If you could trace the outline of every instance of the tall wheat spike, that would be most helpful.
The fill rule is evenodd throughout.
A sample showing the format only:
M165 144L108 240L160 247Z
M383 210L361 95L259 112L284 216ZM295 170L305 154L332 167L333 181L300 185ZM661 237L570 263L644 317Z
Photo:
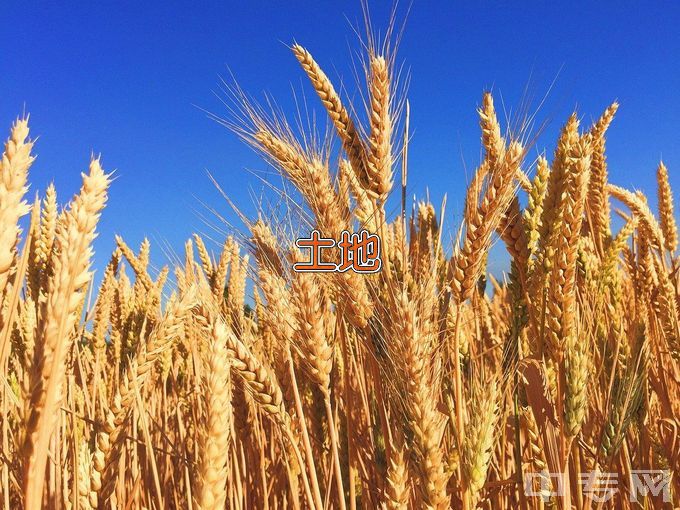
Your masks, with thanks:
M92 159L88 174L83 174L83 184L57 233L55 259L47 297L42 308L41 319L37 332L35 353L30 380L30 397L26 404L30 409L27 415L26 430L23 452L26 509L38 509L41 505L45 466L47 460L48 444L58 420L60 403L64 394L63 385L67 359L73 344L73 332L81 297L90 278L89 268L92 251L91 244L95 236L95 228L107 197L107 190L110 180L103 170L98 159Z
M228 476L229 444L231 430L230 403L231 399L230 382L230 362L227 350L227 331L225 325L217 321L213 328L208 361L208 371L204 387L206 403L206 414L204 424L201 432L198 475L199 485L196 494L196 506L203 510L224 508L226 503Z
M19 218L29 212L30 208L23 198L28 189L27 185L28 171L35 158L31 154L33 144L28 138L29 132L28 117L16 121L12 127L10 136L5 144L0 171L0 299L7 284L10 275L10 271L14 258L14 252L20 230L18 224Z
M665 248L671 252L675 252L678 244L678 233L674 213L673 199L669 181L668 171L663 162L660 162L657 171L657 189L659 204L659 215L662 231L664 235L665 244Z

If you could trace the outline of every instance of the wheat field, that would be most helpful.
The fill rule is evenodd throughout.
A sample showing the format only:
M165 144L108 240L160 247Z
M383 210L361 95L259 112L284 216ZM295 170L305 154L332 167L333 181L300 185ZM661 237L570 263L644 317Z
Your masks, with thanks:
M0 503L4 509L372 509L520 509L678 508L680 504L680 314L678 238L668 171L662 162L657 169L659 211L651 210L644 195L608 182L605 136L619 106L614 103L590 126L575 112L560 129L554 154L532 158L527 134L501 125L490 93L484 94L478 109L483 158L467 187L462 224L452 226L445 204L405 201L408 178L409 105L399 92L395 60L388 46L366 45L364 102L346 103L308 50L295 43L291 48L319 98L333 128L323 137L298 132L280 115L256 104L237 88L230 89L234 116L226 123L279 173L287 187L278 190L285 210L277 216L263 206L256 218L242 217L247 229L212 244L195 234L174 266L151 271L149 241L134 250L120 237L95 287L92 276L93 242L112 179L98 158L91 160L79 193L64 206L51 185L30 205L26 194L35 149L26 117L13 123L0 169ZM295 272L291 266L308 256L294 241L314 229L333 239L363 229L380 237L382 269L373 274ZM510 262L503 276L488 274L487 261L492 242L506 245ZM338 247L325 251L325 261L338 257Z

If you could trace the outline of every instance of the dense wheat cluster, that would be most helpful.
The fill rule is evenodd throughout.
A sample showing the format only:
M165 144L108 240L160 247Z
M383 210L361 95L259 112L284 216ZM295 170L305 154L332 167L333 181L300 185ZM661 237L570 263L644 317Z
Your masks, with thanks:
M149 270L150 243L133 250L121 237L94 290L91 269L96 224L105 204L111 178L93 158L79 193L63 208L52 186L32 206L27 203L27 179L34 156L27 119L17 120L5 145L0 170L0 504L4 509L37 508L350 509L672 508L680 505L680 482L675 472L680 461L680 348L677 233L667 167L658 166L658 214L652 212L644 195L609 183L604 139L618 107L613 103L593 125L584 125L574 113L562 127L553 155L530 160L521 137L500 125L491 94L484 94L479 111L483 157L467 189L462 226L448 227L445 209L423 201L407 207L408 105L398 96L392 55L371 44L366 51L366 116L346 104L307 49L295 44L292 50L331 119L329 139L298 135L284 120L247 101L236 90L233 127L293 186L281 194L287 209L278 217L263 210L258 218L243 218L248 230L210 248L199 235L186 242L184 260L173 269ZM293 241L315 229L336 240L342 231L368 230L382 238L382 271L375 273L294 273L292 264L308 257ZM618 474L617 492L607 501L596 501L579 474ZM638 470L657 470L671 477L666 492L643 494L630 476ZM492 242L505 242L512 262L503 278L487 275L487 258ZM401 193L401 210L386 206L388 197ZM542 484L536 473L557 473Z

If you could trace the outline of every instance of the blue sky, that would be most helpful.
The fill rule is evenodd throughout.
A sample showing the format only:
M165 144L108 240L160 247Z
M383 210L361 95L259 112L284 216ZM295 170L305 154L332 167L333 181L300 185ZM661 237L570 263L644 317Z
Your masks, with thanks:
M145 235L154 241L156 263L165 261L158 243L166 242L178 251L192 231L209 231L202 219L204 201L234 221L233 215L206 175L208 169L240 207L252 214L252 193L259 195L262 185L250 171L267 171L266 165L232 133L208 118L197 106L224 115L227 111L214 94L220 77L232 72L244 89L257 97L268 91L286 112L295 113L292 90L304 91L314 109L319 107L286 44L297 41L306 46L333 79L356 91L351 64L359 43L352 27L363 26L360 1L316 1L291 2L8 2L3 8L0 84L0 120L7 134L11 121L24 110L31 113L32 134L39 137L31 180L33 193L54 180L63 202L79 188L79 172L85 170L91 152L102 153L104 168L117 171L108 206L101 221L97 267L106 262L116 232L136 246ZM611 180L655 194L654 170L662 156L670 170L672 183L679 191L680 57L680 8L677 3L589 2L464 2L414 0L397 57L412 75L409 92L413 138L410 148L410 191L423 195L427 186L435 203L448 192L448 225L458 225L464 186L479 157L479 134L475 110L485 89L493 89L498 107L518 108L529 90L535 106L556 80L537 118L550 121L534 149L551 148L560 126L574 107L588 123L616 98L621 104L608 141ZM372 3L370 7L375 28L385 27L392 5Z

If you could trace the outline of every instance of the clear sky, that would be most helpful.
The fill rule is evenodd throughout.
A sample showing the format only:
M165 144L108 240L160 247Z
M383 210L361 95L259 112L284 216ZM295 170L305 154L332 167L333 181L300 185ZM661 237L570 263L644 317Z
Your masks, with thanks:
M209 232L202 219L204 201L234 219L205 173L209 169L237 204L252 214L252 194L259 195L262 185L250 171L267 171L266 165L233 134L206 117L198 106L222 115L227 113L213 92L230 69L244 89L256 96L270 92L284 110L294 113L292 89L305 91L313 108L319 108L287 44L295 40L306 46L334 80L342 80L351 92L355 87L351 62L359 43L352 27L363 26L360 2L318 0L295 2L6 2L0 32L0 121L6 134L13 119L24 110L31 113L32 135L40 137L36 147L38 158L31 172L32 192L41 191L53 179L63 201L76 191L91 152L102 153L104 168L117 171L97 243L99 268L106 261L116 232L136 246L145 235L154 241L156 262L164 262L159 243L166 242L178 251L192 231ZM655 193L654 170L662 156L670 170L672 185L680 191L680 71L680 8L678 2L465 2L413 0L398 58L412 74L409 92L414 136L410 148L410 190L422 195L428 185L434 202L449 193L449 226L458 224L464 185L479 157L479 134L475 110L485 89L493 88L499 107L518 108L528 86L535 105L557 79L537 118L550 121L535 149L550 148L568 114L575 108L588 124L615 98L622 104L607 141L611 179L617 183ZM374 27L385 27L391 3L370 4Z

